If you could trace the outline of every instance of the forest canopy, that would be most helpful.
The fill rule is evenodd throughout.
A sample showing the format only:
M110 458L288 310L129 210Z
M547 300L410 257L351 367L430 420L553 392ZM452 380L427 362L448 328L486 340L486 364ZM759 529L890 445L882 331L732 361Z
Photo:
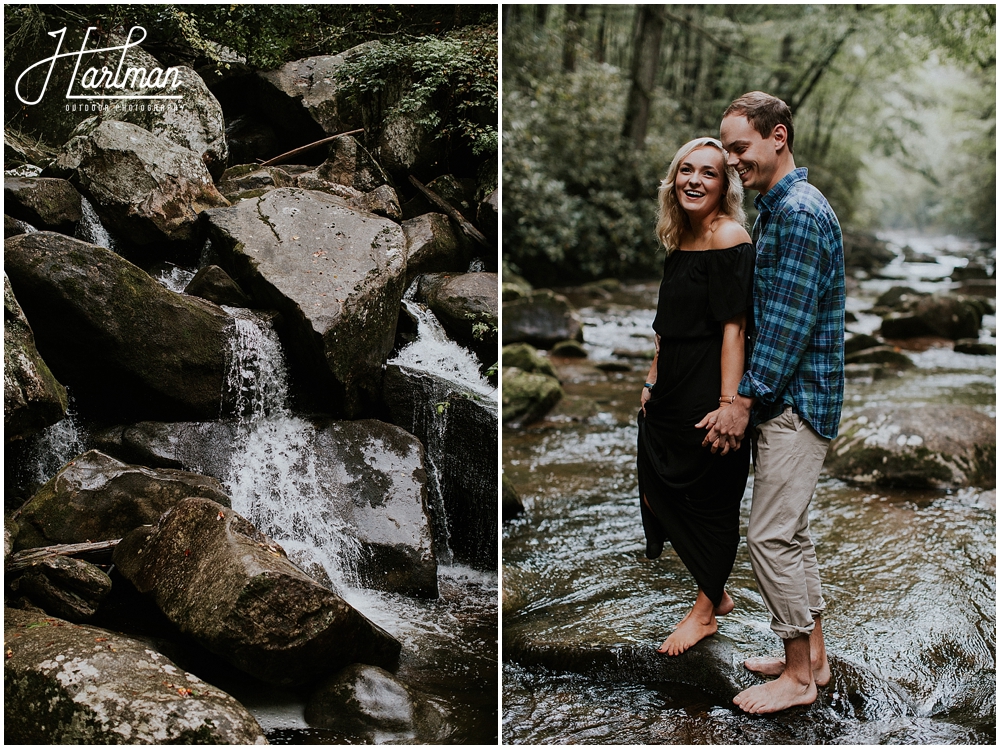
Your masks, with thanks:
M503 5L503 246L505 266L540 283L655 274L661 260L653 233L656 188L676 148L693 137L717 134L722 111L745 91L764 90L787 101L796 122L796 165L809 167L810 180L828 196L844 226L858 228L910 227L995 241L995 5Z

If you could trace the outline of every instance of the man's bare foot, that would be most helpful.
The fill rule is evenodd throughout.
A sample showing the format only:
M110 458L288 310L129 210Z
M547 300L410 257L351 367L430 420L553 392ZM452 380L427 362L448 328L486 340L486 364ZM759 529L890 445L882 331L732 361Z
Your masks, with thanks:
M657 652L673 656L681 654L701 640L716 633L718 629L714 614L710 614L709 621L703 621L692 612L679 623L672 634L665 640Z
M777 679L762 685L752 687L738 694L733 701L741 710L751 714L765 714L777 712L791 707L812 704L817 699L817 689L814 683L803 684L783 674Z
M747 659L744 664L747 669L762 676L771 677L779 676L783 673L785 666L785 659L778 657L760 657ZM813 663L813 678L817 687L824 687L829 683L831 676L828 660L824 658L822 663Z

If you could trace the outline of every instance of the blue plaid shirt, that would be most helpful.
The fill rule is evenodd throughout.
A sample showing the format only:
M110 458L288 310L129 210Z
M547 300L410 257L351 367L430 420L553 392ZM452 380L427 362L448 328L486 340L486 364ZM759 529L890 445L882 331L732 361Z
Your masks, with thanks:
M807 168L797 168L780 180L768 193L754 198L759 214L753 230L756 253L753 308L755 329L750 364L738 387L739 394L757 399L751 416L755 425L779 415L788 405L820 435L831 440L837 436L843 401L844 379L844 322L845 298L843 238L837 218L824 196L807 181Z

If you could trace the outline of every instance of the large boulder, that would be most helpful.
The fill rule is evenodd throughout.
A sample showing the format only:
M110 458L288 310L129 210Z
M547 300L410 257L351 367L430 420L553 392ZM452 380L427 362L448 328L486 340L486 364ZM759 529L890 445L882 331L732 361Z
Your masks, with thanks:
M386 406L394 423L418 437L426 447L428 468L436 474L429 482L429 490L443 507L447 522L446 528L438 521L436 534L441 543L447 543L456 559L482 569L496 569L497 527L497 409L495 401L469 394L464 388L434 375L396 364L388 364L382 391Z
M18 511L19 528L14 547L20 549L51 545L117 539L139 526L155 522L161 514L186 497L203 497L228 506L229 500L218 481L212 477L171 469L155 469L125 464L96 450L91 450L71 461L52 478Z
M7 653L4 663L4 743L52 745L57 744L267 744L259 724L241 704L221 690L176 667L169 659L152 649L147 642L93 626L73 625L40 612L4 609L4 637Z
M305 373L320 406L349 417L359 416L378 396L378 382L383 364L392 348L405 277L405 239L401 228L394 222L354 210L341 199L322 193L282 187L227 209L207 211L209 229L213 244L233 278L262 306L278 310L283 316L282 336L293 370Z
M502 343L505 347L508 343L525 342L539 348L547 349L562 340L582 340L582 323L576 311L565 297L548 289L534 291L527 295L503 303L503 320Z
M4 436L6 441L22 438L64 418L68 405L68 397L65 389L56 379L36 349L34 336L26 318L13 293L8 277L5 272L4 277L4 359L5 381L4 408Z
M480 361L487 366L497 362L497 337L499 320L498 277L493 273L456 273L452 274L429 274L421 277L416 298L428 306L452 338L459 343L475 352Z
M874 234L849 230L843 232L843 238L845 266L849 268L856 268L871 271L884 267L895 258L895 254L890 250L885 242L877 238Z
M89 199L109 230L137 246L164 245L174 242L185 243L190 251L200 237L198 217L203 210L229 205L227 200L217 191L201 155L130 123L92 119L83 123L75 136L67 142L60 155L45 173L68 178Z
M948 405L928 405L919 407L868 408L845 419L840 427L840 434L831 445L826 461L826 468L832 475L848 481L892 487L952 489L967 486L994 488L996 479L996 420L964 406Z
M504 424L515 426L527 424L540 419L561 400L563 393L559 380L547 375L527 372L515 367L503 366L502 371L502 419Z
M356 569L361 584L372 588L425 597L437 596L437 567L427 496L424 450L416 438L399 428L377 421L291 420L265 424L248 434L225 422L183 423L145 422L107 430L95 436L100 446L128 460L168 468L183 468L216 478L234 489L234 503L241 508L243 472L279 476L297 487L298 494L273 498L288 505L284 527L265 530L281 539L294 538L298 547L328 544L336 531L349 534L360 548L358 559L341 561ZM294 461L296 454L310 455L307 476L280 464L263 462L280 445L276 459ZM285 429L295 432L294 449L281 442Z
M362 664L354 664L324 681L310 697L305 710L305 718L310 726L334 731L368 743L443 743L447 735L446 711L433 699L410 687L383 669Z
M503 346L502 352L502 367L515 367L525 372L544 375L558 379L557 371L551 361L528 343L516 343Z
M402 226L406 239L408 259L407 264L407 285L420 274L449 271L453 271L467 266L467 258L447 216L439 213L426 213L403 222Z
M362 144L354 136L335 139L328 147L329 156L315 171L316 176L325 181L352 187L362 192L370 192L381 186L391 185L391 179Z
M5 266L14 290L34 331L37 346L59 381L72 388L81 410L100 410L104 418L218 418L226 370L226 357L231 319L220 307L203 300L169 291L136 266L107 249L48 231L16 236L5 241Z
M401 648L398 642L331 591L312 580L288 560L282 548L252 526L245 518L207 499L186 499L162 516L155 527L137 529L123 539L114 551L114 565L141 593L146 594L181 631L242 670L266 682L283 685L303 684L357 661L395 670Z
M71 236L82 217L81 196L67 180L55 178L31 177L22 178L5 178L4 183L4 209L6 213L29 224L38 229L54 230Z

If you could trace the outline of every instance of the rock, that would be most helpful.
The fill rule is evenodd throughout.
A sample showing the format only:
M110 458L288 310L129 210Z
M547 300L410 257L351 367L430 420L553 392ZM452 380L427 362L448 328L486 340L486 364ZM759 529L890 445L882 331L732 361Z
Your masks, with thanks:
M972 297L980 297L992 299L996 298L996 279L969 279L962 282L961 286L955 290L956 294Z
M502 520L507 521L524 513L524 507L519 495L512 482L508 479L506 475L502 475Z
M155 469L125 464L96 450L91 450L69 462L19 510L20 529L14 543L17 550L49 545L118 539L138 526L155 522L161 514L186 497L204 497L228 506L230 501L215 478L173 469Z
M494 189L485 200L480 203L477 210L476 223L486 238L488 242L496 244L499 242L499 195L498 190Z
M179 503L152 528L139 528L122 539L114 552L115 567L142 593L152 598L163 613L184 633L240 669L264 681L281 685L303 684L351 663L359 662L395 669L401 645L328 589L311 580L288 560L283 549L257 530L241 516L209 500L190 498Z
M928 405L920 407L868 408L844 420L840 428L840 434L831 445L825 466L833 476L850 481L891 487L952 489L965 486L994 487L996 476L996 437L995 420L965 406L947 405Z
M52 615L75 622L88 621L111 590L111 578L98 567L85 561L66 556L52 556L35 562L30 566L14 575L8 574L8 582L15 593L28 596L34 603Z
M301 419L274 425L272 429L295 429L300 453L311 456L310 476L292 475L304 497L295 501L304 503L297 517L316 516L307 520L288 521L283 531L295 535L294 525L302 525L298 539L304 547L330 542L323 533L346 532L356 542L361 555L354 561L361 584L381 590L425 597L437 597L437 561L433 547L432 521L428 508L424 452L416 437L395 426L372 420L338 422L322 419L310 422ZM171 468L183 468L216 478L228 486L238 485L240 478L233 470L269 451L265 449L250 455L250 446L273 445L276 439L267 425L250 434L236 430L234 424L216 421L200 423L168 423L146 422L106 430L94 436L97 444L127 460ZM289 469L276 463L257 467L262 472L287 473ZM276 459L296 459L284 454Z
M908 369L915 366L912 360L906 355L889 345L880 345L846 354L845 355L845 363L856 364L879 364L888 365L897 369Z
M886 309L899 311L913 309L919 300L928 295L926 292L921 292L906 286L894 286L880 295L875 302L875 309L878 310Z
M207 265L199 270L186 287L184 293L202 298L220 305L224 305L232 307L250 307L250 300L242 290L223 269L215 265Z
M888 248L885 242L878 239L874 234L847 230L843 232L845 267L852 268L858 268L870 271L883 267L892 261L895 257L894 253Z
M38 229L51 230L72 235L82 216L81 200L80 195L70 183L63 179L37 177L33 178L5 178L4 183L4 210L11 216L26 222Z
M537 290L527 296L503 303L503 319L502 342L505 347L508 343L525 342L537 347L547 349L559 341L568 339L582 341L582 324L578 315L565 297L548 290Z
M541 354L533 347L526 343L517 343L504 346L502 350L502 366L507 367L515 367L525 372L541 374L558 379L558 375L555 368L549 359Z
M344 63L380 43L376 41L366 43L336 55L317 56L290 62L275 70L258 73L263 85L260 91L260 113L290 142L305 144L362 126L361 116L356 107L339 94L341 86L337 78L337 71Z
M416 299L428 306L452 339L475 352L481 363L488 366L496 362L497 350L498 314L497 275L492 273L460 273L456 274L429 274L421 276Z
M530 296L533 291L531 284L525 279L506 270L503 271L501 289L503 302Z
M365 743L443 743L447 736L446 711L432 699L413 689L381 668L359 664L353 664L322 683L310 697L305 709L305 719L311 727L333 730Z
M34 336L25 316L13 293L8 277L4 273L4 359L5 381L4 414L4 434L5 442L25 437L61 420L65 416L68 405L68 397L65 389L56 379L36 349Z
M203 300L169 291L140 269L109 250L54 233L40 232L11 238L5 242L5 266L16 294L34 331L38 348L58 379L72 389L81 411L98 410L103 418L218 418L225 379L231 317L217 306Z
M42 613L5 609L4 622L6 645L4 719L5 742L15 744L266 744L263 732L250 713L231 696L179 668L144 642L98 627L74 625Z
M845 339L844 346L845 355L882 345L882 342L873 336L866 334L855 334L850 337Z
M466 393L461 387L433 375L395 364L388 364L382 391L386 406L394 423L418 437L426 447L428 464L437 474L428 484L428 491L437 495L440 505L431 500L431 506L443 507L444 512L435 514L435 539L439 545L447 543L458 560L480 569L496 569L497 529L497 495L496 474L497 434L497 410L495 402Z
M286 187L295 185L295 178L278 167L263 167L256 164L242 164L226 169L217 185L218 189L227 200L234 202L245 192L278 187Z
M891 315L883 319L879 333L883 338L895 340L912 338L931 335L932 331L926 321L917 315L907 314Z
M329 156L315 171L316 176L325 181L352 187L364 193L373 191L380 187L391 185L391 179L362 144L354 136L335 139L329 146Z
M407 251L407 286L418 276L425 273L452 271L465 265L467 260L448 217L439 213L426 213L403 222L402 227L406 239Z
M93 119L82 123L77 135L67 142L58 158L49 169L54 176L66 177L89 199L109 230L138 246L160 245L178 242L196 246L200 237L198 217L203 210L229 205L216 189L200 155L130 123L111 121L97 122Z
M989 343L982 343L972 337L968 339L961 339L955 342L954 350L958 353L962 353L975 355L996 356L996 345Z
M397 194L393 188L388 185L382 185L369 192L364 193L361 198L353 203L357 209L387 218L397 223L402 222L402 212Z
M37 231L37 229L26 222L20 220L4 214L4 239L18 235Z
M990 279L991 277L985 266L980 263L972 261L968 263L965 267L958 267L954 268L950 276L951 280L957 282L969 280L979 280Z
M948 294L933 294L922 299L917 303L915 314L924 321L932 334L956 340L963 338L977 337L982 323L982 311L980 307L960 297Z
M280 187L254 200L244 200L234 207L207 212L210 235L227 271L259 305L280 311L285 323L282 337L293 371L299 370L313 386L312 395L323 408L355 418L377 399L382 367L391 351L405 277L405 239L401 228L391 221L355 211L342 200L323 193Z
M523 425L542 418L563 396L562 387L557 379L544 375L525 372L517 368L504 366L502 372L503 383L502 398L502 423L514 426Z
M594 367L606 373L615 372L627 372L632 371L632 364L624 361L602 361L594 364Z
M377 143L377 155L380 162L387 172L398 180L404 180L409 174L419 174L438 164L447 155L444 140L437 138L438 132L424 123L433 120L436 114L428 104L422 104L413 111L402 111L396 108L384 114Z
M588 354L586 350L579 341L571 340L557 342L551 349L550 354L555 357L570 358L587 358Z

